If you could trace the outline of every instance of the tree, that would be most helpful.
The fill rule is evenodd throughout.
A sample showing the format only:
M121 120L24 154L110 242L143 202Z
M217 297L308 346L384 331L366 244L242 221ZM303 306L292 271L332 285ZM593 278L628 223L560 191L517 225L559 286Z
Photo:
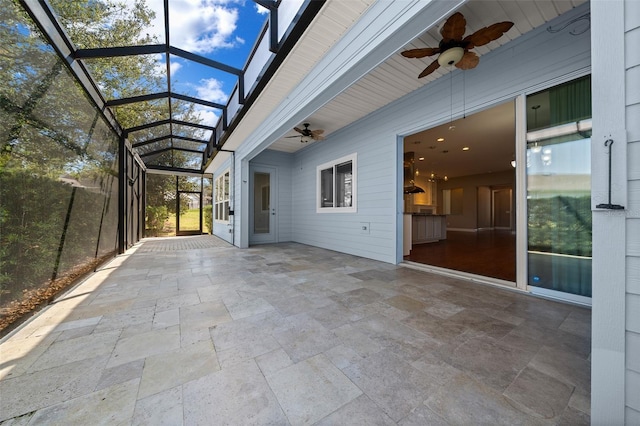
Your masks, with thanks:
M38 289L54 278L89 264L95 258L114 251L117 231L118 136L105 120L17 0L0 0L0 289L1 305L17 300L33 289ZM142 0L129 2L112 0L49 0L50 4L77 48L150 44L158 42L144 31L153 20L153 13ZM164 80L158 72L159 57L153 55L87 60L86 64L107 99L111 99L161 91ZM123 128L168 118L169 101L125 105L115 110L116 117ZM196 121L194 108L182 102L172 106L173 113L188 121ZM188 156L173 155L172 160L188 162ZM153 128L149 134L158 134L162 130ZM153 188L146 193L153 198Z

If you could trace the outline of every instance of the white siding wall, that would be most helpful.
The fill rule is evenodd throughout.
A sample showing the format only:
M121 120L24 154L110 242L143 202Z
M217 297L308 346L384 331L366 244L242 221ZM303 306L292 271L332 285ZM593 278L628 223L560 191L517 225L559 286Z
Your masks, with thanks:
M296 155L293 172L294 190L293 202L294 210L294 239L299 242L394 263L395 228L396 154L395 138L381 129L380 123L367 130L365 121L364 127L359 125L341 132L341 137L333 138L313 145ZM357 213L316 213L316 178L317 166L350 154L357 153ZM367 224L368 232L362 232L363 223Z
M267 150L254 158L250 163L277 167L277 201L276 212L277 224L276 228L278 233L276 237L277 242L287 242L293 240L292 227L293 220L292 215L292 167L293 157L291 154Z
M296 154L293 169L293 235L295 241L393 263L397 262L397 221L401 219L401 210L396 204L403 184L399 179L401 163L398 153L397 135L405 135L448 121L451 114L451 81L446 76L333 134L323 142L314 144ZM525 91L536 91L575 76L588 73L590 69L590 32L577 36L570 35L569 30L556 34L548 33L544 27L482 57L481 66L465 73L464 95L461 71L455 71L453 78L454 117L462 115L462 100L464 96L467 114L501 101L512 99ZM318 214L315 209L316 183L316 166L354 152L358 154L358 212L350 214ZM575 16L585 12L586 5L571 12ZM370 224L369 232L362 232L362 224Z
M627 153L628 181L628 201L626 225L627 235L626 253L627 259L626 314L626 404L625 423L630 424L640 424L640 2L636 0L626 0L624 14L625 18L624 29L626 92L626 100L625 104L628 145Z

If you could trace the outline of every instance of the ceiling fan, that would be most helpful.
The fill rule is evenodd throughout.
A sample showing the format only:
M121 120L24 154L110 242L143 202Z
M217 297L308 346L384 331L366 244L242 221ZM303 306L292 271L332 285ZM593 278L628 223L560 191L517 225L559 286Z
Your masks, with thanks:
M422 48L407 50L400 53L404 56L410 58L421 58L439 54L438 58L420 73L419 78L429 75L441 66L450 66L454 65L458 68L464 70L475 68L479 62L478 54L469 50L475 47L484 45L499 38L515 24L509 21L499 22L483 28L463 38L465 32L466 20L460 12L456 13L449 17L440 30L442 38L437 48Z
M300 129L299 127L294 127L294 130L298 132L302 136L288 136L288 138L300 137L301 142L305 143L311 141L311 140L318 141L324 140L324 135L323 137L324 129L309 130L309 123L303 123L304 129Z

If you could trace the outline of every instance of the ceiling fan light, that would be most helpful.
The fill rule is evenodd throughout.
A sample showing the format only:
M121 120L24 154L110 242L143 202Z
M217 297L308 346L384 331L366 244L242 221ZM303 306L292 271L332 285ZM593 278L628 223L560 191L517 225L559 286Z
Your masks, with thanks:
M464 54L464 49L461 47L452 47L441 53L438 58L438 62L440 66L452 66L458 63L462 58Z

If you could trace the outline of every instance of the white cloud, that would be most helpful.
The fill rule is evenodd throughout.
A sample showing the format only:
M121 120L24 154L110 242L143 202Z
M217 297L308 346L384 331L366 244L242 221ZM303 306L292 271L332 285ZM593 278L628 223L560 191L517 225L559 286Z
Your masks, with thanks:
M202 106L197 106L196 109L195 114L202 120L202 124L210 126L214 126L218 123L219 113L216 112L217 110Z
M166 63L164 60L164 55L159 55L159 59L155 67L155 72L157 76L166 77ZM177 61L172 61L170 64L170 70L173 78L182 67L181 63Z
M170 12L169 18L170 24L170 44L185 50L201 54L209 53L217 49L233 47L237 42L233 34L237 27L239 12L233 1L215 0L171 0L169 4ZM164 41L164 29L163 0L148 0L148 4L156 13L156 17L153 23L153 32L159 37L160 41Z
M221 103L225 103L227 100L227 96L224 92L222 88L222 82L214 78L207 79L201 79L199 82L200 86L196 87L197 96L201 99L213 102Z
M256 3L255 6L256 12L260 14L265 15L269 13L269 10L263 7Z
M172 76L175 76L179 69L182 68L182 64L176 61L172 61L170 64L170 71Z

